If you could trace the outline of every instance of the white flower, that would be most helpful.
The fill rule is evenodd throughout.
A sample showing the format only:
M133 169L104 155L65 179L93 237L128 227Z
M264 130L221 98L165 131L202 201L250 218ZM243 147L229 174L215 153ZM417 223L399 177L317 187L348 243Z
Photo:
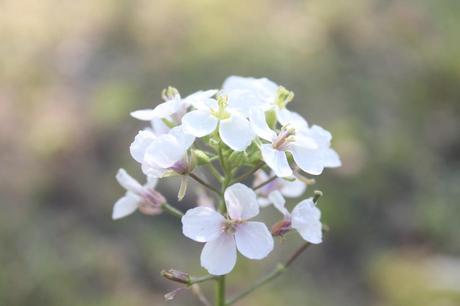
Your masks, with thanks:
M285 125L278 134L269 128L263 112L251 111L250 118L251 127L256 134L261 138L269 142L261 144L260 147L263 159L266 163L274 172L278 177L287 177L292 175L292 170L289 165L286 152L290 152L292 155L296 164L304 171L313 175L320 175L325 167L337 167L341 165L340 160L337 153L330 148L330 141L332 137L330 133L320 127L315 125L311 128L302 125L298 126Z
M239 90L246 91L252 94L261 104L261 111L263 112L271 110L275 111L277 119L281 125L291 124L293 126L304 126L308 124L303 117L297 113L287 109L286 106L294 97L293 93L287 90L283 87L266 78L259 78L235 76L230 76L224 81L223 88L224 92L231 90ZM245 98L242 102L249 100L254 100L247 98L250 94L246 94ZM253 101L252 104L259 104Z
M265 257L272 251L274 244L273 239L265 224L260 222L247 221L259 214L259 207L254 191L242 184L238 183L227 188L224 194L228 217L224 217L219 213L212 209L207 207L199 207L188 210L186 214L182 217L183 231L184 235L193 240L206 243L201 254L201 264L211 275L223 275L229 273L235 265L237 256L237 250L244 256L251 259L259 260Z
M126 194L116 202L113 208L112 218L115 220L128 216L138 209L145 214L154 215L161 213L161 205L166 202L165 198L159 193L155 189L158 180L149 177L147 183L143 186L133 178L123 169L119 169L116 178L121 186L127 190Z
M313 244L318 244L322 242L322 234L321 213L311 198L304 200L297 204L291 213L284 207L284 203L282 206L276 205L275 206L284 216L285 220L291 228L295 229L301 236L304 240L309 242Z
M239 104L240 100L236 98L241 93L235 92L227 95L218 97L218 100L212 99L207 99L195 100L193 105L196 109L186 114L182 119L182 123L185 133L189 133L197 137L202 137L213 133L218 126L220 137L225 144L235 151L243 151L250 145L255 135L253 133L245 114L248 110L248 107L243 107Z
M187 108L196 100L205 99L209 98L216 94L217 90L198 91L182 99L179 93L176 89L170 87L163 92L163 96L166 101L158 105L153 109L145 109L132 112L131 116L137 119L142 120L149 121L155 119L172 119L176 124L180 124L182 116L187 112Z
M147 176L158 177L164 177L172 172L176 173L183 174L188 170L189 165L187 157L187 151L193 143L195 138L191 135L183 133L181 125L170 130L169 134L164 134L157 137L151 133L142 131L137 135L135 140L131 146L131 153L134 159L142 164L142 170Z
M294 198L301 196L305 191L307 187L305 183L296 178L294 181L286 180L281 178L277 178L269 183L259 188L256 192L258 196L258 202L261 207L265 207L272 203L279 206L284 206L285 202L285 197ZM255 173L255 178L253 184L254 188L255 187L269 180L269 177L264 171L260 170Z

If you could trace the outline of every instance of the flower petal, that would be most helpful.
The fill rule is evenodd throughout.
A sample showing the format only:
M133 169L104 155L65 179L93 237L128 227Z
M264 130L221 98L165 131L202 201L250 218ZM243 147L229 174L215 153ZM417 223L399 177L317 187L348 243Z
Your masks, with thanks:
M236 251L236 245L234 237L230 234L222 233L218 238L212 241L206 243L202 251L201 256L201 264L210 274L215 275L223 275L229 273L234 267L236 263L237 256Z
M134 140L131 144L130 147L130 151L131 155L137 162L141 163L143 162L145 153L148 147L156 137L156 136L151 130L145 129L147 130L143 130L139 131Z
M324 169L324 165L322 160L321 151L319 150L311 150L300 147L301 146L292 145L289 150L292 154L295 162L302 170L310 174L315 175L320 175Z
M226 219L220 214L211 208L205 207L196 207L188 210L181 220L183 225L182 230L184 235L189 238L196 241L201 242L206 242L214 240L222 234L223 230L223 225Z
M314 244L318 244L322 242L322 226L320 221L321 213L320 211L313 202L311 198L303 201L298 204L293 210L291 216L291 222L292 228L297 230L304 240Z
M284 196L292 198L298 197L302 195L305 191L307 187L305 183L297 179L293 181L282 180L282 185L281 192Z
M172 99L165 102L157 105L153 110L154 116L157 118L165 118L177 112L182 108L183 104L182 100L181 100L180 96L177 95Z
M148 121L153 120L151 119L157 118L153 109L142 109L144 110L139 110L131 112L130 115L135 118L139 120Z
M257 200L256 195L254 191L248 187L240 183L236 183L225 190L224 196L228 213L232 220L246 220L254 217L259 214L259 206Z
M181 146L183 151L187 150L193 143L195 141L195 137L193 135L185 133L184 130L183 126L178 126L171 129L170 134L176 138L178 142Z
M340 167L341 165L341 161L339 156L335 150L329 148L323 151L323 156L324 166L326 167L333 168Z
M217 90L207 90L205 91L199 91L192 94L186 97L183 101L186 105L192 105L196 107L196 105L201 105L203 101L210 99L213 96L219 91Z
M184 146L177 138L170 134L162 135L153 140L150 146L148 147L144 156L144 160L147 164L156 165L162 168L168 168L174 165L178 161L182 159L186 152L187 148L184 148Z
M250 120L251 128L255 133L258 136L270 142L272 142L275 137L276 137L276 133L271 129L269 127L266 120L265 113L263 110L259 109L252 109L250 112L249 118Z
M210 134L216 129L218 122L217 118L216 118L209 113L209 111L203 110L197 110L187 113L182 119L183 132L193 135L197 137L202 137Z
M270 200L277 209L285 216L289 216L289 213L285 206L286 201L281 192L277 191L274 191L269 194L269 198Z
M142 201L141 197L138 196L133 193L127 191L126 195L119 199L114 205L112 215L112 219L115 220L125 217L131 214L137 210L138 206L138 204Z
M253 92L262 102L266 104L270 104L274 102L277 95L278 85L272 81L266 78L240 77L242 76L230 76L224 81L223 88L224 91L239 89L247 90Z
M116 178L119 184L128 191L132 192L136 194L141 195L143 191L143 186L136 180L132 177L123 169L119 169L116 175Z
M271 234L264 223L258 222L247 222L239 225L235 233L235 237L237 248L240 253L246 257L250 259L254 259L258 260L264 258L272 251L274 246L274 242Z
M251 143L254 137L254 135L250 127L249 121L240 115L234 114L230 118L220 121L219 134L223 142L229 146L232 150L237 151L242 151L246 149Z
M266 163L274 172L278 177L287 177L292 175L292 170L289 165L286 155L284 151L277 150L273 148L271 144L262 144L260 147L263 159Z
M292 126L293 127L297 129L308 128L308 124L306 120L299 114L295 112L289 110L285 108L281 108L283 109L277 109L276 112L277 118L281 125L285 126L286 125Z

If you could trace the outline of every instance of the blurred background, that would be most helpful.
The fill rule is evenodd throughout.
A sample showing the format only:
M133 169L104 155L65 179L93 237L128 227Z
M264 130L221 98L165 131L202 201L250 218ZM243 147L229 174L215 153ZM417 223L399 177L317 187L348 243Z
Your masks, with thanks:
M120 166L141 180L140 168L129 156L128 146L143 124L129 117L130 111L159 104L161 89L172 84L185 95L197 90L219 87L228 75L265 76L297 93L291 107L305 115L310 123L320 124L334 133L333 145L342 156L343 168L325 171L313 188L323 190L323 219L331 228L323 244L309 249L290 271L237 305L378 306L460 305L460 35L460 1L408 1L374 0L338 1L218 1L200 0L120 1L0 0L0 219L0 306L32 305L41 306L165 305L163 295L178 286L161 278L159 270L173 267L199 276L206 272L198 266L201 245L182 237L177 220L167 217L150 217L138 214L114 223L111 219L112 204L124 193L113 177ZM235 273L229 277L229 294L236 293L290 254L302 241L293 234L264 262L250 262L240 257ZM190 293L182 291L170 305L199 305ZM171 179L160 185L171 201L176 198L177 183ZM195 199L191 194L183 205L192 205ZM204 284L203 290L211 295L212 288Z

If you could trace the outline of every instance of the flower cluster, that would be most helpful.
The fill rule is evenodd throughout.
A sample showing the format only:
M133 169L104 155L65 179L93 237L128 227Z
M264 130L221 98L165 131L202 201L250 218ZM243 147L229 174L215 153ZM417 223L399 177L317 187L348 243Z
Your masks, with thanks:
M225 275L233 269L237 260L237 252L250 259L259 260L265 258L274 248L274 236L280 236L294 230L306 241L313 244L322 243L321 213L312 197L301 201L290 211L286 206L286 198L297 198L305 193L307 185L315 181L306 175L320 175L326 167L339 167L341 163L338 155L331 147L331 134L320 126L310 124L299 114L286 108L294 97L293 93L265 78L251 78L232 76L225 80L222 89L199 91L183 98L175 88L169 87L162 92L164 102L151 109L138 110L131 113L134 118L148 122L149 126L137 133L130 147L130 152L134 160L138 162L148 181L143 186L121 169L116 176L118 181L128 192L114 204L113 219L118 219L131 214L137 210L147 215L158 215L165 211L181 218L183 235L195 241L205 243L201 255L201 264L211 275ZM197 198L196 205L184 213L168 204L166 198L155 189L158 179L177 175L182 179L178 192L179 202L186 194L189 183L192 179L201 185L193 190ZM262 208L274 206L282 215L281 220L269 229L262 221L254 221Z

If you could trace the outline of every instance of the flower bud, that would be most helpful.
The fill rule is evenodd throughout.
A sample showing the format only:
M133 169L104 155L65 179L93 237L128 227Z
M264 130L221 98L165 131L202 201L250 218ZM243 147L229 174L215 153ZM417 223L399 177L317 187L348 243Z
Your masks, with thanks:
M162 99L165 101L171 100L177 97L178 96L180 96L178 91L176 88L169 86L167 87L169 88L163 89L162 94Z
M190 276L188 273L172 269L168 269L170 270L165 270L161 271L161 275L167 279L172 281L188 285L190 282Z
M271 232L273 236L283 236L288 232L291 230L291 221L287 219L284 219L279 221L272 225Z
M294 94L293 92L286 89L285 87L281 86L280 86L277 91L277 98L276 103L280 108L284 108L289 102L293 100L294 96Z
M193 149L192 154L196 159L197 164L200 165L208 164L211 161L208 155L204 152L200 150L194 150Z

